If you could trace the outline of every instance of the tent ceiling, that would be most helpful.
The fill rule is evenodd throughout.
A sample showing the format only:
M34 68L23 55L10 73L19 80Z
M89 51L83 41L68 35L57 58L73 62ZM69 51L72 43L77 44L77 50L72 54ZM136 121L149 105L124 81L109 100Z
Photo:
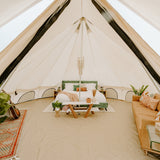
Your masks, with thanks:
M2 74L5 70L19 55L24 49L34 36L39 28L41 27L46 20L58 7L58 6L62 4L65 0L51 0L52 5L51 5L44 10L39 6L42 10L42 14L37 17L28 27L13 40L4 50L0 52L0 73L2 76ZM21 24L19 24L17 28L21 28ZM7 36L10 36L10 34L9 32ZM26 17L26 19L28 18L29 20L29 17ZM6 24L5 26L2 26L5 28ZM1 40L2 42L2 38L1 36ZM44 2L43 0L42 2Z
M92 0L92 1L96 7L103 16L109 23L112 27L120 36L124 41L130 48L134 53L147 69L149 72L160 85L160 71L159 73L160 64L160 57L152 51L152 50L149 46L145 45L145 50L148 48L146 48L147 46L150 51L146 51L149 53L145 53L145 52L141 46L143 44L137 46L137 42L134 37L139 37L131 27L126 23L125 22L109 4L105 1L107 3L101 4L95 0ZM138 43L143 43L144 41L140 39L139 39ZM118 22L120 22L120 25L116 22L117 18L118 15ZM155 59L154 60L150 58L149 59L147 58L151 56ZM103 6L103 5L107 7L106 10ZM157 61L158 62L157 65L155 65ZM156 69L158 65L159 67L158 69ZM154 64L154 67L151 66ZM126 12L124 11L124 13L128 13ZM128 32L126 32L126 28ZM109 12L108 10L109 7ZM133 34L130 34L131 33Z
M129 0L131 1L125 0L118 0L123 3L127 6L132 10L138 14L146 20L155 27L159 30L160 30L160 17L159 19L160 13L160 1L158 0Z
M77 64L77 58L79 54L83 54L85 63L82 79L89 80L98 80L98 82L104 85L119 86L129 87L130 83L138 87L143 84L149 84L152 91L156 91L155 87L137 58L107 22L95 7L90 0L76 1L78 0L72 0L69 5L60 16L58 19L49 29L36 45L31 49L27 55L21 62L5 86L5 91L11 92L19 89L26 90L46 86L52 86L56 85L63 80L75 80L79 79ZM85 17L85 21L81 21L81 17Z
M5 24L23 12L32 6L41 1L42 0L1 0L0 3L0 26L4 25Z

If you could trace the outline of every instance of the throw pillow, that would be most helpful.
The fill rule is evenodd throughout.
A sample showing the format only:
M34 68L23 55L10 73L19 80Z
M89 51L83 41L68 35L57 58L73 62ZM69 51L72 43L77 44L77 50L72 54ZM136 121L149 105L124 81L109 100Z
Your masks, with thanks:
M96 84L94 83L87 83L85 84L87 88L87 90L92 90L96 89Z
M157 107L157 110L160 111L160 100Z
M87 88L86 87L82 87L81 90L82 91L87 91Z
M160 121L160 112L158 112L155 119L156 121Z
M69 91L73 91L74 89L74 85L78 85L78 83L66 83L65 85L65 89Z
M158 105L157 106L157 110L160 111L160 94L156 93L154 96L154 99L158 99L159 101Z
M159 99L160 101L160 94L156 93L154 96L154 99Z
M74 89L72 90L77 91L77 88L79 88L79 85L74 85Z
M70 83L66 83L65 85L65 89L69 91L73 91L73 85Z
M144 93L141 97L140 101L143 105L152 110L156 110L157 106L159 102L159 100L157 99L155 99L149 96L150 95L144 95Z
M87 91L87 88L85 87L81 87L81 91ZM76 91L79 91L79 88L76 88Z

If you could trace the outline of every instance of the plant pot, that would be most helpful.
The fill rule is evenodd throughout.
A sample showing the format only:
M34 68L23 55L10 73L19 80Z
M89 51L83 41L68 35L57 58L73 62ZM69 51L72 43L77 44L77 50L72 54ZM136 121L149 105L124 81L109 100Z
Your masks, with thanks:
M60 110L61 109L57 108L55 110L55 117L60 117L60 113L59 115Z
M135 95L132 96L132 101L139 101L141 96Z

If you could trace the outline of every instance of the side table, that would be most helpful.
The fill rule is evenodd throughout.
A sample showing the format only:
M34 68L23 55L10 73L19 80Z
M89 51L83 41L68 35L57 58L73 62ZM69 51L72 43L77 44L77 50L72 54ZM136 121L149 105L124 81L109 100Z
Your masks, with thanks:
M101 92L106 98L106 90L99 90L100 94Z
M159 152L160 155L160 132L156 130L154 125L147 125L147 130L149 135L150 145L150 149L155 150L153 151Z

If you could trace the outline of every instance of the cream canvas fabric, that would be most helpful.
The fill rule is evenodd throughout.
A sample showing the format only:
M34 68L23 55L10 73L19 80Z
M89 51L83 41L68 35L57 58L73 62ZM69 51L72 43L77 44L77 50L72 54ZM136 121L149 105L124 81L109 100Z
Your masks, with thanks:
M70 4L66 8L55 23L54 23L44 35L29 52L25 58L20 63L13 74L9 79L4 88L7 92L12 92L16 90L31 90L37 88L49 86L55 86L63 80L78 80L79 78L77 64L77 58L82 54L84 57L84 69L82 79L87 80L97 80L100 84L110 86L127 87L131 84L137 87L141 86L142 84L149 85L149 90L152 92L157 92L156 88L148 76L142 65L137 58L128 47L121 39L99 12L90 0L71 0ZM48 12L54 11L57 4L57 2L51 5ZM24 47L22 43L19 47Z
M160 20L159 15L160 17L160 11L159 9L160 5L160 1L158 0L131 0L132 1L124 0L118 0L123 3L135 12L146 20L155 27L160 30Z
M6 67L18 56L25 47L31 40L35 34L36 32L49 16L55 11L58 6L64 2L64 0L55 0L52 4L51 6L50 6L37 18L19 35L1 52L0 53L0 74L2 74ZM19 25L18 27L20 27Z
M26 10L31 7L37 3L41 1L42 0L1 0L0 3L0 26L2 26L13 19L14 18L25 11Z
M112 6L105 0L100 0L99 3L107 9L117 23L125 32L132 40L134 43L143 54L143 55L156 71L160 76L160 56L145 42L140 35L138 35L136 31L126 22ZM131 4L133 2L132 0ZM154 7L154 4L153 5Z

